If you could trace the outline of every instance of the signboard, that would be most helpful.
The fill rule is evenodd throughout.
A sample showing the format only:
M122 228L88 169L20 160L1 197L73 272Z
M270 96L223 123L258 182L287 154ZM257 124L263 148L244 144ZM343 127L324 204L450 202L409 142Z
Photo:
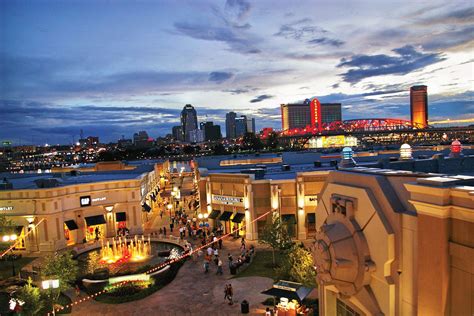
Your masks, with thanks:
M212 201L213 203L229 205L242 206L244 206L243 199L243 197L224 196L222 195L212 195Z
M83 196L81 197L80 198L80 206L82 207L91 206L91 204L97 202L106 201L107 199L107 197L103 197L91 198L91 196Z
M89 196L84 196L80 197L80 205L81 207L90 206L91 204L91 197Z
M1 206L0 209L0 211L12 211L14 207L12 206Z
M322 118L321 105L318 99L315 98L311 101L310 106L311 127L314 128L317 126L318 130L318 132L322 132Z
M316 195L307 195L309 196L305 196L304 202L305 200L305 206L315 206L319 205L317 203L318 196Z

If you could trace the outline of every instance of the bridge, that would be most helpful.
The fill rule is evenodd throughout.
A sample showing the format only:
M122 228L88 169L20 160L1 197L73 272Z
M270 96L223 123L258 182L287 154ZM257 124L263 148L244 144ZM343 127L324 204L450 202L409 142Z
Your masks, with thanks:
M419 144L432 144L449 143L456 138L464 144L474 143L474 126L454 127L424 127L420 125L415 125L410 121L401 119L381 118L373 118L371 119L357 119L353 120L337 121L329 123L323 123L321 132L319 132L317 127L312 127L300 128L277 132L280 141L286 144L290 144L304 146L309 139L319 136L333 136L337 135L352 136L356 137L361 145L380 145L397 144L405 142ZM262 135L263 139L269 135Z

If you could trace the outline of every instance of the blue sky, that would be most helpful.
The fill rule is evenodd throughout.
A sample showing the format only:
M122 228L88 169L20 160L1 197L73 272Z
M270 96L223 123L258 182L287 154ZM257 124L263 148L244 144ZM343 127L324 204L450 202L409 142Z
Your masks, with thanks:
M123 135L128 138L136 131L145 129L154 137L167 134L179 120L179 110L189 102L196 107L200 120L210 120L223 125L226 111L232 110L257 117L257 127L280 127L279 104L317 97L322 101L343 102L343 119L375 117L409 118L409 86L416 84L428 84L430 120L474 117L473 76L474 9L471 1L249 1L245 0L211 1L73 1L0 1L0 8L0 140L7 139L24 143L68 143L78 139L80 128L87 135L99 135L103 141L115 141Z

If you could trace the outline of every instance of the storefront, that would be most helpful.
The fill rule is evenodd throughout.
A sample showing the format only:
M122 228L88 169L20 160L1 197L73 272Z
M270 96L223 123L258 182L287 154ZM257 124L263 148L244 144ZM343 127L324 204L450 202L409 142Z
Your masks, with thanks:
M86 241L89 241L98 240L107 236L106 225L106 221L104 217L104 215L94 215L96 216L91 216L85 217L86 229L86 233L85 237Z

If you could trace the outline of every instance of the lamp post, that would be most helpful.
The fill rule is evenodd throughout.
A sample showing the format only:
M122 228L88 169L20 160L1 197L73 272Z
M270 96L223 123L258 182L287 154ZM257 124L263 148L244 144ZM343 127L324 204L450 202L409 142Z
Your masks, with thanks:
M13 234L9 235L4 235L2 238L3 242L14 242L16 241L18 236L16 234ZM12 263L12 276L15 276L16 274L15 266L14 262L14 258L13 247L9 250L11 251L10 259Z
M52 299L52 291L55 289L59 288L59 279L52 279L50 280L46 280L42 281L42 288L45 290L49 290L48 292L53 310L52 315L55 315L55 312L54 303ZM49 313L48 313L48 316L51 314Z

